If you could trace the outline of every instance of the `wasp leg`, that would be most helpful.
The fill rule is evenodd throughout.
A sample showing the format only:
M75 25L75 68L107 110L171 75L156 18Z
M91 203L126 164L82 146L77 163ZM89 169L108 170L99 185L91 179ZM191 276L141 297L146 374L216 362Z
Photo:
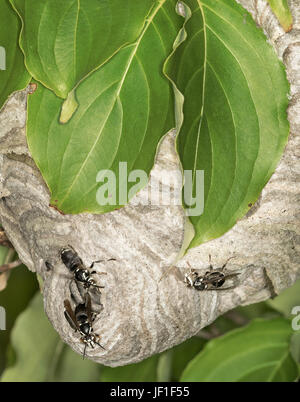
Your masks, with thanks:
M99 293L101 293L100 290L101 289L105 288L105 286L96 285L94 281L94 284L90 286L97 289L98 289ZM94 274L101 275L107 275L107 272L101 272L93 271L92 270L91 275L96 275ZM89 291L89 287L86 287L87 291Z
M106 349L99 343L100 339L99 335L96 335L97 339L96 341L95 339L95 343L99 346L104 350Z
M232 259L236 258L236 256L231 256L233 257L228 258L224 265L220 268L220 270L224 270L224 269L227 265L228 262Z
M110 258L112 259L104 260L99 260L92 262L91 266L89 267L92 268L94 267L94 264L99 263L111 261L116 261L116 259L114 258Z
M94 342L104 350L107 350L98 342Z

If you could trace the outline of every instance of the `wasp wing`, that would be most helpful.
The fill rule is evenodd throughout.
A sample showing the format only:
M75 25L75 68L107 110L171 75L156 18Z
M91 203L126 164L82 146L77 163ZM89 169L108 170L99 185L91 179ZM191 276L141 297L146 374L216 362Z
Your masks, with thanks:
M79 328L74 312L72 308L69 300L65 300L64 303L65 310L64 313L65 317L72 329L76 330L75 331L79 330Z
M86 313L88 317L88 321L91 327L94 320L92 309L91 301L91 297L89 293L86 293L85 298L85 303Z
M225 280L234 278L239 275L241 274L239 273L233 273L231 274L225 274L225 279L224 277Z

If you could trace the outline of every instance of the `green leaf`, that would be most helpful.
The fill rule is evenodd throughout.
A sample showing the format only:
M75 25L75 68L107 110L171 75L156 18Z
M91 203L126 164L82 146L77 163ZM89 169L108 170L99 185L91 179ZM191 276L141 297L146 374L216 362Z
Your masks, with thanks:
M99 382L99 380L101 369L100 365L87 359L83 360L82 356L76 353L69 347L61 342L60 344L61 348L61 353L56 365L54 366L53 375L50 377L51 381L58 382Z
M11 331L14 325L16 319L25 308L36 292L38 288L38 285L36 279L36 275L28 270L28 268L23 265L12 270L9 280L8 285L4 290L0 292L0 306L4 307L6 311L6 331L0 331L0 377L5 366L7 355L7 350L10 338Z
M293 18L289 8L287 0L267 0L270 5L271 8L277 18L285 31L285 32L289 32L293 27Z
M0 266L4 266L12 262L17 258L16 256L16 252L12 249L2 246L0 246ZM0 292L4 290L6 288L11 271L9 269L8 271L0 272Z
M101 382L153 382L157 381L157 367L159 355L155 355L139 363L127 365L128 366L118 367L112 368L103 366L101 373Z
M18 318L12 333L12 343L15 353L15 364L5 370L1 379L2 382L10 382L15 381L20 382L71 381L96 381L99 377L99 365L87 360L83 360L81 356L74 353L62 342L47 319L43 309L42 296L38 293L28 307Z
M157 366L157 377L156 381L159 382L168 382L171 380L172 370L173 351L172 349L164 352L160 354Z
M0 246L0 266L4 264L6 262L6 258L9 251L9 248L2 246Z
M12 342L16 355L16 363L13 367L9 367L4 373L1 379L3 382L18 381L44 381L47 375L49 368L55 354L56 348L59 342L59 338L48 321L43 311L41 295L37 294L26 310L19 316L17 320L11 336Z
M252 320L255 318L275 318L279 316L279 313L273 308L268 303L268 301L263 301L265 302L261 302L245 306L240 306L233 310L233 312L235 312L243 317L247 320ZM225 315L227 315L232 318L231 312L229 312Z
M178 123L181 127L177 141L177 149L184 169L192 172L192 191L186 192L184 201L187 208L193 204L191 197L198 193L198 211L194 206L189 208L188 213L195 230L195 236L190 245L190 248L220 236L230 229L251 207L274 171L287 141L289 129L286 112L288 104L287 94L289 89L283 65L278 59L273 49L266 41L265 37L245 10L233 0L190 0L188 4L192 12L185 25L186 38L167 62L166 72L174 84L177 97ZM204 171L204 188L197 181L196 171ZM200 200L204 190L204 211L202 214ZM180 112L183 100L178 91L184 95L183 116Z
M66 122L71 116L77 106L73 90L79 82L113 55L120 47L135 40L143 28L146 16L153 5L155 0L129 0L125 2L121 0L88 0L83 1L77 0L45 0L41 1L35 0L10 0L21 18L23 25L20 44L25 55L25 63L34 78L52 90L61 98L72 98L65 104L61 121Z
M31 78L25 67L23 55L18 45L18 41L21 25L17 16L9 3L9 0L0 0L0 110L9 96L14 92L25 88L28 84Z
M185 381L214 382L218 381L237 382L242 381L251 382L255 381L266 382L294 381L298 376L298 368L291 355L289 347L292 330L290 321L281 318L277 318L272 320L255 320L246 327L232 331L224 336L210 341L198 355L187 366L180 380Z
M100 213L110 211L127 203L127 195L134 185L130 198L141 188L132 183L127 186L118 185L116 196L109 194L108 199L109 205L100 205L96 198L97 190L100 184L96 182L98 171L109 169L116 175L117 184L120 178L118 162L127 162L127 170L141 169L148 174L152 168L158 144L163 135L175 125L174 118L172 88L162 72L164 61L170 53L182 21L175 11L176 0L158 1L148 18L143 31L135 43L124 47L105 64L83 81L77 88L76 95L80 105L70 121L63 125L58 122L62 101L50 91L39 84L34 94L29 97L28 106L27 138L31 153L51 192L51 204L65 213L76 213L85 212ZM125 197L119 198L119 191L125 192Z
M257 318L270 319L281 317L279 313L268 305L266 301L254 304L245 306L240 306L234 309L229 311L216 319L213 323L209 325L203 330L204 334L214 337L223 335L228 332L246 325L252 320Z
M300 331L298 331L294 333L291 338L291 353L294 359L298 364L299 370L299 375L300 373Z
M185 368L190 361L202 350L206 340L202 339L198 337L194 337L177 346L172 349L172 370L171 381L179 381L180 378Z
M300 280L297 280L291 287L286 289L278 296L272 300L268 300L267 302L269 306L283 314L287 317L290 317L291 315L292 310L294 306L300 306Z

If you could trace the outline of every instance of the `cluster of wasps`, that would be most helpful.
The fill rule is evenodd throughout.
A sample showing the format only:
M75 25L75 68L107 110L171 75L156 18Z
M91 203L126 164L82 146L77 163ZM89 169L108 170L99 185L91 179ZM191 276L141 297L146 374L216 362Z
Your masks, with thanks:
M97 345L103 349L105 349L100 343L100 336L93 331L93 323L98 314L92 310L91 289L95 290L101 295L100 289L105 287L97 285L93 276L97 272L92 270L95 264L104 260L94 261L89 268L85 266L82 260L72 246L69 246L61 249L60 253L61 259L64 264L73 275L73 279L79 290L82 298L79 302L71 291L71 297L75 306L74 310L69 299L64 301L64 315L70 326L74 331L80 334L80 340L84 345L83 357L85 357L87 347L93 348ZM185 274L184 281L186 285L198 291L211 290L224 290L231 289L235 286L223 287L226 280L235 278L240 273L227 273L225 269L228 262L232 257L228 259L222 267L214 269L211 263L211 256L209 256L209 270L204 275L200 275L197 269L191 269ZM112 258L107 261L116 261ZM103 271L97 274L105 274Z
M98 334L94 333L93 326L97 313L92 310L92 304L91 300L90 289L96 289L101 294L100 289L105 287L97 285L97 284L92 276L98 272L92 270L95 264L102 262L102 260L94 261L88 269L85 265L82 260L72 246L68 246L61 249L60 254L63 263L73 275L73 279L78 287L83 299L79 302L71 291L71 297L75 304L75 308L73 310L70 300L64 300L64 315L70 326L74 331L79 333L81 337L80 340L84 344L83 359L86 355L86 348L89 347L93 348L97 345L103 349L105 349L100 343L100 338ZM103 271L97 274L105 274ZM84 292L80 291L83 287ZM115 260L113 258L107 261Z

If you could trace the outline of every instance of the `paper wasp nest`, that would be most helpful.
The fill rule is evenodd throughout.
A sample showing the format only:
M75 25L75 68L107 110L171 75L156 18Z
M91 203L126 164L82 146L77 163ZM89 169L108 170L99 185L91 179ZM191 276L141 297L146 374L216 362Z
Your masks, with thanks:
M119 210L103 215L82 214L75 216L61 214L49 206L49 193L41 176L30 156L26 145L25 128L26 90L11 97L0 115L0 218L8 236L25 265L43 278L45 311L54 327L65 341L77 352L82 353L83 345L64 317L64 300L70 297L70 286L72 275L61 261L59 250L70 243L88 267L95 260L113 258L117 260L104 262L94 267L108 275L99 275L96 280L103 286L101 300L103 307L94 324L94 331L98 334L105 349L98 348L86 350L88 357L103 364L115 366L137 362L173 346L196 334L223 313L239 305L262 301L292 284L300 274L300 193L299 189L300 167L300 77L299 73L300 25L300 1L289 1L294 17L294 29L289 33L284 33L264 0L244 0L240 2L249 9L259 25L263 27L270 41L286 65L291 88L289 115L291 130L289 142L277 170L263 191L261 198L246 217L238 222L230 231L220 238L191 250L170 269L181 249L184 233L185 219L183 209L179 206L134 205L134 201L143 199L147 191L160 180L160 171L167 171L166 176L174 178L176 189L181 187L181 179L178 173L179 163L174 148L174 137L172 133L167 136L161 145L148 187L138 194L130 204ZM185 285L181 277L189 263L192 267L206 269L210 253L214 267L220 267L231 255L236 257L228 263L228 269L240 271L238 287L224 292L197 292ZM155 189L160 195L168 184Z

